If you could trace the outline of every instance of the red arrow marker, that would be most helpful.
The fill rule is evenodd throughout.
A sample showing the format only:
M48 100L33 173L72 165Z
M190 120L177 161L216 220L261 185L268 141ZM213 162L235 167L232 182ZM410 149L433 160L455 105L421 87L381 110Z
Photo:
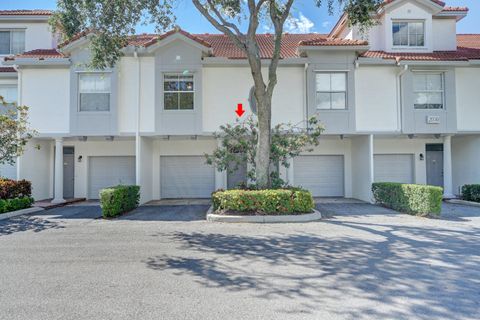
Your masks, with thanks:
M237 108L235 111L239 118L240 117L245 113L245 110L243 108L243 104L239 104L238 103Z

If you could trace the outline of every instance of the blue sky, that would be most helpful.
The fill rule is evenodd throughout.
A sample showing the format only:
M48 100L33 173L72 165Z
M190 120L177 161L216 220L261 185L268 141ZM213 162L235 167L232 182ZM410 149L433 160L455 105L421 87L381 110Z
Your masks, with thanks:
M302 32L309 32L328 33L340 15L338 11L333 16L329 16L325 8L315 8L313 0L298 0L295 5L293 12L293 17L298 20L294 27L292 24L289 31L293 32L300 27ZM187 31L194 33L202 33L206 32L213 33L217 32L196 10L189 0L178 0L176 10L177 24ZM443 0L450 6L467 6L470 10L469 15L457 24L457 33L480 33L480 1L476 0ZM56 0L0 0L0 9L55 9L56 4ZM139 33L147 32L148 33L154 32L154 26L141 26L137 29ZM262 31L266 31L268 27L264 26Z

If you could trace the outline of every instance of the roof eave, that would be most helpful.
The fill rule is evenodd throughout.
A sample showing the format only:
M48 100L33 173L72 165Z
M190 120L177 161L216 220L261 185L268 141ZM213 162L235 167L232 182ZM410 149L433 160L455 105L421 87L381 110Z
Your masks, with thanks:
M435 18L455 18L457 22L461 20L468 15L468 10L465 11L443 11L433 16Z
M46 21L50 19L51 15L0 15L0 21L4 22L5 21L31 21L35 22L42 21Z
M67 66L71 64L71 62L69 58L46 58L42 59L36 58L17 58L15 59L7 60L3 62L4 65L11 66L36 66L43 65L56 66L60 66L64 65Z
M367 51L371 48L370 47L369 45L335 45L315 46L310 46L302 45L298 47L299 54L308 51L353 51L351 50L362 53Z

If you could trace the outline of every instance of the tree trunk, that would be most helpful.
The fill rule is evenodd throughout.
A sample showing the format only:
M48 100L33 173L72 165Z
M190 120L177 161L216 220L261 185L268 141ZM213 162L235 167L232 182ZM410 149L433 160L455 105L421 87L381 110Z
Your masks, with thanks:
M263 91L263 97L257 99L258 129L258 138L255 163L256 161L256 172L257 186L260 188L270 188L270 157L271 135L271 98Z

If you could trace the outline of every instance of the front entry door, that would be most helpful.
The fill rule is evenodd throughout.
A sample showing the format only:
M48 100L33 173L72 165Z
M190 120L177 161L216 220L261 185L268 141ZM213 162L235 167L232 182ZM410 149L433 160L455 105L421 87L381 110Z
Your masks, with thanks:
M63 174L63 195L64 199L69 199L74 198L74 160L75 162L74 153L74 147L64 147L63 152L64 171Z
M444 184L443 179L443 144L428 144L426 147L426 160L427 180L427 184L437 186L443 187Z

